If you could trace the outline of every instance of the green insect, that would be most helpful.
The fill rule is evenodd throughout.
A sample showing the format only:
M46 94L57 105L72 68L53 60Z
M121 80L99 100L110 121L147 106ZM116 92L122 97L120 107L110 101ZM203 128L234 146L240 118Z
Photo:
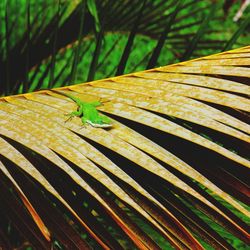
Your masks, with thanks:
M103 115L100 114L96 108L97 107L102 105L102 103L98 101L92 102L85 102L78 98L69 94L55 90L50 90L52 91L65 96L69 98L74 101L77 105L78 107L77 111L74 111L68 114L70 118L76 116L81 118L83 124L89 124L94 127L101 128L108 128L112 127L111 121L107 116Z

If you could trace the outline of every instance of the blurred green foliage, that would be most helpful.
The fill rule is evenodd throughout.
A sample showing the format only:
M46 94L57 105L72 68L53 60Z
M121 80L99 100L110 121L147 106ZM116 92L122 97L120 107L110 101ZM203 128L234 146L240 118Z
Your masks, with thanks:
M148 63L161 36L164 37L164 45L161 49L159 56L153 62L152 67L161 66L222 51L226 45L241 26L250 17L244 14L237 23L232 20L240 5L239 1L233 4L227 15L223 12L223 1L215 1L205 0L201 1L183 0L177 8L176 16L171 24L168 23L178 1L148 0L142 10L142 16L136 29L135 37L132 42L132 47L126 56L127 61L119 62L126 46L131 30L134 26L143 1L118 0L92 1L87 0L87 6L82 7L85 1L55 1L9 0L0 2L0 35L1 39L0 50L0 65L2 72L0 79L0 91L1 95L20 93L45 88L64 86L82 82L114 76L120 63L126 63L124 74L146 69ZM250 39L248 35L249 25L245 25L238 35L233 44L233 48L249 44ZM83 22L83 30L80 30L81 19ZM96 45L99 40L99 47L96 51ZM165 32L166 25L170 25ZM101 33L98 39L97 32Z

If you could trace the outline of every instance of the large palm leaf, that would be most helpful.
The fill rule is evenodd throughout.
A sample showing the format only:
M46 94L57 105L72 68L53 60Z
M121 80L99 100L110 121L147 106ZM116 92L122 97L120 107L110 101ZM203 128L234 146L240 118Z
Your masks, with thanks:
M68 87L60 90L79 97L86 101L101 99L105 104L98 109L113 119L113 127L108 130L82 125L80 119L76 118L66 122L64 114L75 109L75 104L69 99L48 90L21 95L0 98L1 143L1 209L4 225L10 220L14 228L18 230L23 238L39 249L49 247L51 239L69 249L77 248L82 249L100 246L105 249L112 248L168 249L171 245L177 249L202 249L202 246L212 246L216 249L232 249L237 246L227 241L227 235L218 229L222 227L243 244L249 244L248 224L249 212L246 206L249 205L249 189L247 183L250 163L248 159L249 136L250 128L248 124L249 100L247 96L249 89L247 82L250 76L249 65L250 46L190 61L146 71ZM1 232L3 246L12 245L4 226Z

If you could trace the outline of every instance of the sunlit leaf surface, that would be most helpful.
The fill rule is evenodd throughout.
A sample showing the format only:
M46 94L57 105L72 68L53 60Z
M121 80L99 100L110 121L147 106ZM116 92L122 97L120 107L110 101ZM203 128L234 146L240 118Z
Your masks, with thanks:
M249 211L249 188L247 184L250 164L249 157L250 126L249 121L250 102L248 96L250 88L247 84L250 77L249 47L243 48L181 63L127 75L61 88L64 93L69 93L87 102L99 100L104 104L97 109L112 119L112 127L108 129L96 128L89 125L83 125L77 116L67 122L65 114L77 109L76 104L69 98L48 90L21 95L0 98L0 109L1 181L5 187L11 188L11 199L2 195L1 213L5 211L15 200L27 208L23 213L30 213L39 230L31 236L25 231L23 237L29 240L34 247L44 247L45 242L51 240L51 233L64 247L89 248L98 245L105 249L135 249L160 249L170 245L177 249L204 249L208 244L217 249L233 249L227 238L212 226L218 224L240 241L243 247L249 243L248 225ZM157 236L153 236L141 224L143 220ZM53 213L49 216L38 207L43 206ZM17 220L12 223L19 230L23 222ZM46 241L36 241L42 233ZM60 216L58 222L49 217ZM56 228L55 223L60 223L61 228Z

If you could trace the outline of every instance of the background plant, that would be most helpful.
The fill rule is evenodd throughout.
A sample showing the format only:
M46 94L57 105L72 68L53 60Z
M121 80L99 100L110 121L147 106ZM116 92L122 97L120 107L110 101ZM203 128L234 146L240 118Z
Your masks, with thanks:
M113 76L119 74L127 73L172 63L221 51L221 50L248 44L247 29L249 29L249 16L245 15L236 23L232 19L240 4L234 4L226 17L223 11L223 1L194 1L190 0L180 1L119 1L96 1L96 9L94 1L28 1L1 1L1 44L0 63L1 71L0 80L0 94L18 93L33 91L37 89L60 86Z

